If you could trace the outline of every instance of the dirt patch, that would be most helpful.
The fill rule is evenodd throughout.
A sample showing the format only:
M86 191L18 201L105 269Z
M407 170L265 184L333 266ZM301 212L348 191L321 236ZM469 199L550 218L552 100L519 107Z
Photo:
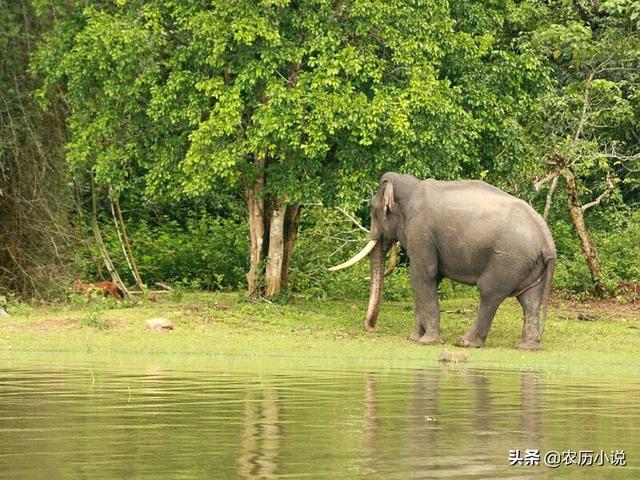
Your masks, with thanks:
M26 329L37 331L48 331L63 328L71 328L77 326L77 321L70 319L48 319L37 323L30 326L26 326L25 325Z
M220 310L230 310L234 308L232 305L223 303L212 303L214 304L209 304L209 306L215 309Z
M585 321L610 320L626 321L635 320L640 321L640 302L621 302L616 299L607 299L580 301L559 297L553 297L550 301L550 307L560 311L560 316Z
M640 304L640 283L626 282L620 282L615 291L615 295L624 299L629 303Z
M198 313L203 309L203 305L180 305L182 306L168 307L163 307L162 310L164 312L171 312L179 314L194 314Z

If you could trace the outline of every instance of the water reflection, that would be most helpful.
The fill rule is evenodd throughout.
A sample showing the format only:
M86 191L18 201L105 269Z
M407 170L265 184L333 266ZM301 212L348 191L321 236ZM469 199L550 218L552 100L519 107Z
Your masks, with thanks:
M107 365L0 369L0 478L22 479L81 478L233 478L250 479L292 477L329 478L527 478L549 475L552 471L544 467L508 467L509 450L626 449L629 466L624 469L563 467L562 476L581 478L640 477L636 459L640 458L640 416L638 412L637 381L590 383L587 377L551 377L541 372L480 371L451 368L373 371L276 368L257 371L251 368L212 367L202 371L179 371L156 364L137 369L117 369Z
M542 387L539 379L539 375L533 372L525 371L520 374L520 390L521 394L520 411L520 427L519 429L521 433L518 444L513 447L522 449L531 448L547 444L544 438L544 412L542 400Z
M441 369L417 371L413 373L410 386L406 389L408 403L404 411L392 414L380 404L376 374L368 373L364 380L364 421L363 444L366 456L362 472L368 475L377 474L384 478L459 478L467 476L481 478L500 472L507 464L509 448L519 448L520 443L539 447L542 443L540 435L542 420L537 384L537 374L530 372L509 375L508 386L512 388L519 375L520 391L506 389L501 378L491 385L492 376L486 373ZM391 419L406 421L406 425L393 431L384 422L385 416ZM508 436L521 431L525 436L520 438L516 435ZM395 438L389 438L390 434L395 434ZM514 420L521 424L515 425Z
M272 387L262 387L258 391L254 386L248 385L245 392L244 405L244 414L242 438L242 451L238 461L238 472L241 477L247 479L273 478L277 471L277 460L281 433L278 423L280 412L278 399L276 390Z

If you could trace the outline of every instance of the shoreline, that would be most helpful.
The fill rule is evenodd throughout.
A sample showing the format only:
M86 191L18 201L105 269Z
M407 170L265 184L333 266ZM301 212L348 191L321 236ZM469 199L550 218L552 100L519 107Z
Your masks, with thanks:
M418 345L406 339L412 328L412 305L406 302L383 302L378 333L363 332L361 302L304 300L296 299L284 305L245 301L238 294L220 293L194 293L175 300L170 299L128 307L105 301L76 306L67 304L31 309L3 318L0 324L0 359L13 360L46 357L84 361L110 361L120 358L124 362L154 359L174 364L204 365L217 363L217 359L250 363L304 365L308 364L376 368L428 368L442 366L476 369L537 369L549 372L593 373L611 375L636 375L640 366L640 315L633 306L604 317L590 305L590 310L599 320L581 321L574 301L564 308L556 301L550 305L542 352L525 352L514 349L522 324L520 311L515 301L508 301L500 308L485 347L481 349L466 349L453 346L455 339L467 329L475 313L476 299L455 299L442 301L442 331L445 343L439 346ZM145 319L164 316L174 322L175 330L168 332L152 332L144 328ZM439 361L444 351L465 357L466 361L444 364Z

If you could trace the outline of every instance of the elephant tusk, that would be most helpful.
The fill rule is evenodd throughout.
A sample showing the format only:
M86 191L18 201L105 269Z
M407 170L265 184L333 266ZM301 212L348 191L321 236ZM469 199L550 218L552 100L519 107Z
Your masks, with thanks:
M391 259L389 266L385 269L384 273L384 277L388 276L397 268L398 264L398 259L399 243L395 242L392 246L390 250ZM363 279L370 280L372 277L368 276Z
M337 271L351 266L358 262L367 256L373 249L378 242L375 240L370 240L364 248L357 254L349 260L339 265L331 267L327 270L332 271Z

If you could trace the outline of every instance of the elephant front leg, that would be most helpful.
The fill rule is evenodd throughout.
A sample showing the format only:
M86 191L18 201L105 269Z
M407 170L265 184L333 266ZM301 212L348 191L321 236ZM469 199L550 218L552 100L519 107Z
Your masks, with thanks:
M431 278L427 278L419 272L416 272L412 267L411 274L411 278L415 304L415 328L409 339L425 345L441 344L442 340L440 332L440 314L439 303L437 293L437 281L435 275Z

